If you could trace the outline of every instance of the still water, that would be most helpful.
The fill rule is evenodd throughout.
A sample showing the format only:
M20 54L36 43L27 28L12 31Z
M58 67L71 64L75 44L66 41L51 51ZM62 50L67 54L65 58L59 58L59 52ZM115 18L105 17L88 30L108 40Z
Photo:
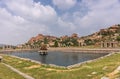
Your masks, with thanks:
M95 59L105 55L107 55L107 53L102 54L100 53L94 54L96 53L77 53L73 52L75 53L71 52L66 52L68 53L56 51L54 52L48 52L48 55L44 56L46 55L42 56L44 55L39 55L39 53L37 52L20 52L6 53L8 54L24 58L27 58L38 61L45 64L54 64L60 66L67 66L83 62L89 60Z

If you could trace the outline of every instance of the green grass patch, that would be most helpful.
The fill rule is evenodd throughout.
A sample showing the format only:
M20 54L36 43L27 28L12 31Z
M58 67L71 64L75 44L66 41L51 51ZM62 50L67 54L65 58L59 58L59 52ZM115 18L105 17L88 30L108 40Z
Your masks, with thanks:
M0 63L0 79L26 79L23 77L11 70L7 67L4 65Z
M99 79L104 76L108 76L108 74L112 72L119 66L120 66L120 60L119 62L120 57L120 53L115 53L117 54L114 54L110 56L100 59L96 60L98 61L92 61L94 62L87 63L75 68L69 69L66 68L52 67L48 65L43 65L32 62L29 60L24 60L17 58L9 56L3 56L4 58L3 62L10 65L27 74L30 75L36 79ZM120 75L116 74L117 77Z

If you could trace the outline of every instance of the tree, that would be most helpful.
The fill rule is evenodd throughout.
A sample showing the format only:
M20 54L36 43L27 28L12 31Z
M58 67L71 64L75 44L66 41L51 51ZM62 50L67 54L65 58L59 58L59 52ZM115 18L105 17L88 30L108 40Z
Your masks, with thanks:
M90 39L86 39L85 41L86 45L94 45L94 41L93 41Z
M54 47L58 47L58 41L55 41L54 43Z
M48 39L46 38L44 38L44 44L48 44Z
M118 36L116 40L119 41L120 41L120 36Z
M72 37L71 41L73 44L73 46L78 46L79 45L77 39L73 38Z

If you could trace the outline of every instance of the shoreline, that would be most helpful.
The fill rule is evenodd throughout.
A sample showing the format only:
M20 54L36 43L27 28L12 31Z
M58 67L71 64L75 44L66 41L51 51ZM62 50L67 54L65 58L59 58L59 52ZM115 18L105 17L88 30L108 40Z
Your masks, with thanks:
M14 58L17 58L22 60L26 60L34 63L39 64L46 66L54 67L61 68L65 68L70 69L79 67L84 64L94 62L100 59L101 59L111 56L111 55L119 53L120 52L112 52L114 53L110 53L106 55L95 59L89 60L82 62L74 64L67 66L61 66L54 64L45 64L39 61L28 58L24 58L16 56L11 55L7 55L5 56L9 56ZM4 55L5 54L0 54L0 55Z
M99 60L110 56L114 54L118 53L120 52L113 52L115 53L110 53L104 56L91 60L86 61L79 63L67 66L68 70L69 69L81 66L81 65L89 63L94 62Z
M52 48L48 48L48 52L55 51L59 51L68 53L71 52L77 52L90 53L107 53L120 52L120 48L86 48L72 47L59 47L55 48L51 47ZM8 49L4 50L2 49L1 48L0 53L9 52L15 52L22 51L20 52L31 51L39 51L39 49Z
M59 51L68 53L71 52L77 52L90 53L107 53L120 52L120 48L85 48L71 47L66 48L68 47L63 48L65 47L61 48L48 48L48 51Z
M4 49L0 50L0 53L9 52L13 52L24 51L22 52L27 51L37 51L37 49L9 49L3 50Z
M107 76L108 78L108 74L111 74L109 73L114 72L114 70L118 69L119 65L119 60L118 60L120 56L120 52L118 53L112 53L108 55L105 57L98 59L96 59L92 61L88 61L81 64L78 64L77 66L77 64L73 66L72 65L66 68L67 67L58 67L57 65L57 67L53 65L54 66L50 65L42 65L40 62L40 66L38 63L32 62L31 61L31 60L24 61L24 59L20 60L22 59L16 59L18 60L14 61L15 57L10 58L12 57L11 56L7 57L6 55L5 57L5 61L3 61L9 65L11 65L16 68L21 70L22 72L29 73L31 74L29 75L33 74L33 76L37 76L34 78L40 78L39 75L41 73L44 71L49 74L51 71L53 75L48 76L48 79L51 78L53 78L54 75L55 77L56 79L56 74L58 79L60 75L60 79L63 79L66 77L62 74L68 75L68 77L65 78L67 79L70 77L74 79L77 79L79 76L79 78L81 77L82 79L86 79L85 78L90 76L88 75L94 76L91 78L97 78L99 79ZM26 70L26 66L27 67L30 68L28 67L33 67L36 73L35 73L30 70L28 71L29 70L28 69ZM43 74L41 78L44 78L46 76L43 72ZM29 63L30 65L28 66L28 64L25 64L23 67L22 63L23 64L25 63ZM14 65L15 62L17 64L21 66L18 66ZM72 75L74 74L76 76L78 77L74 77ZM36 65L38 66L34 68L33 65L34 66ZM40 70L39 72L38 69L42 69L42 71ZM117 76L115 75L117 74L113 75L111 76ZM116 77L114 78L118 78L120 77ZM8 59L12 58L11 59L11 60ZM117 73L118 75L120 74L118 73ZM22 62L17 62L20 61ZM55 73L58 72L57 74ZM110 76L109 78L111 78ZM33 64L34 63L36 64ZM33 71L33 68L32 70ZM36 74L37 73L39 73L37 74ZM100 76L101 75L103 76Z

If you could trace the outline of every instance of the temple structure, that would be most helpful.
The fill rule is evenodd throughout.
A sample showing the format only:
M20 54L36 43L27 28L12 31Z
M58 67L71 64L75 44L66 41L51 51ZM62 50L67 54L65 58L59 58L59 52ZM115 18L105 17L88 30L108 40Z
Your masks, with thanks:
M105 42L102 41L101 44L101 48L114 48L118 47L118 42L114 41L111 41L107 42L109 41Z
M47 45L43 45L39 48L41 49L38 51L40 54L41 55L47 55L48 53L47 49Z

